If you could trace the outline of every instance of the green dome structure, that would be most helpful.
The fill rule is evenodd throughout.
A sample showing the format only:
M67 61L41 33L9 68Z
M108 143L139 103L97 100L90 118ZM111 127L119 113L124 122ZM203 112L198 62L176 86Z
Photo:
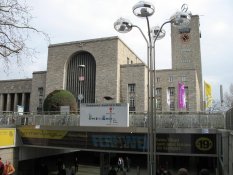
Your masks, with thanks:
M74 96L70 91L64 90L55 90L48 95L44 101L43 107L44 111L60 111L60 106L70 106L70 111L77 111L77 105L76 100Z

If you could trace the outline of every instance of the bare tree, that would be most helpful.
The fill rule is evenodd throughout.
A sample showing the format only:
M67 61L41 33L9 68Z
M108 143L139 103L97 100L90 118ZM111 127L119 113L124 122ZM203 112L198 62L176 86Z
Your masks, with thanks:
M25 2L20 2L19 4L18 0L0 0L0 59L4 59L4 63L7 65L12 57L16 57L18 62L22 56L26 57L30 57L35 55L36 50L27 46L26 42L30 37L31 32L35 32L39 34L41 34L46 38L44 39L49 40L49 38L47 34L31 26L30 23L32 19L32 14L31 16L30 11L31 9L27 6Z
M233 84L231 84L229 88L229 92L225 92L224 97L224 101L225 105L229 108L233 107Z
M207 112L211 113L215 113L224 112L228 110L228 109L224 103L220 103L222 102L219 100L214 100L213 98L212 105L210 108L208 108Z

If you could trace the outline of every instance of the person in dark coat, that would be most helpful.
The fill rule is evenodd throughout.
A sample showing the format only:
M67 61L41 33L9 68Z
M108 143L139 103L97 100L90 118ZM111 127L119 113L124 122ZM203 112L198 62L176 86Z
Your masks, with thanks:
M109 171L108 175L117 175L117 173L114 167L112 166L110 171Z
M4 169L4 164L1 159L1 156L0 159L0 175L3 175Z

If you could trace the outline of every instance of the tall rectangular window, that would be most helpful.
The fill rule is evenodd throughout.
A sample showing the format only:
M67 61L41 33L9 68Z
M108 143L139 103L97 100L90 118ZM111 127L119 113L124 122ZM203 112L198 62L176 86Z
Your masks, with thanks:
M175 88L174 87L169 87L168 89L170 97L171 96L175 96Z
M129 111L135 111L135 98L134 97L130 97L129 106Z
M175 101L172 99L170 102L170 109L171 111L175 111Z
M135 84L128 84L128 92L135 92Z
M162 88L156 88L155 93L156 94L155 98L156 102L155 100L156 104L156 110L162 110Z
M156 110L162 111L160 110L162 110L162 99L160 98L156 98Z
M156 96L161 96L162 94L162 88L156 88Z
M171 111L174 111L175 109L175 87L168 87L167 96L167 103Z
M182 76L181 79L182 82L185 82L187 80L186 77L187 76Z
M129 107L129 111L136 111L135 102L135 94L136 88L135 90L136 84L128 84L128 99Z
M43 96L44 91L43 88L44 87L40 87L38 88L39 96Z
M129 58L127 56L127 64L131 63L130 62Z
M169 76L169 82L173 82L173 76Z
M39 107L42 108L43 103L43 99L39 99Z

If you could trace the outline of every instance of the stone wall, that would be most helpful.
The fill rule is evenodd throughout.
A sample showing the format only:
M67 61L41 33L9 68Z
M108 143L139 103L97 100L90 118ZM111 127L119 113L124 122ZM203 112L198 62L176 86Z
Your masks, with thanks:
M200 97L198 96L197 96L199 89L195 86L197 86L197 83L196 70L192 69L182 70L176 70L169 69L165 70L162 70L156 71L156 76L158 81L156 83L156 88L162 88L162 110L163 112L170 111L167 102L167 91L168 87L174 87L175 89L175 96L174 94L175 102L175 111L187 111L185 110L179 110L177 106L178 106L178 82L183 82L188 89L189 96L188 97L189 107L189 111L192 112L200 111L199 101ZM172 81L170 81L170 77L172 77Z
M128 92L128 84L135 84L135 94L131 94L134 96L135 100L135 111L138 112L143 112L147 111L147 102L148 98L147 87L147 69L146 65L141 63L142 64L136 64L122 65L121 68L121 102L127 102L129 103L130 94Z
M198 92L197 97L200 98L196 101L201 104L198 104L197 111L202 110L203 110L203 102L202 71L201 55L200 42L201 34L199 29L200 25L199 20L199 16L197 15L193 15L192 18L191 23L186 27L191 30L188 34L189 38L187 41L183 41L182 38L183 32L182 34L179 30L181 29L172 26L171 28L171 32L172 60L172 69L177 70L195 69L196 71L197 77L196 82L198 83L196 87Z
M4 80L0 81L0 94L7 93L30 93L31 91L31 87L32 79L20 79L18 80Z
M40 72L35 72L33 73L32 84L32 88L30 104L30 111L33 112L37 112L37 110L40 106L40 98L42 101L42 105L45 98L46 78L46 71L42 71ZM40 90L42 91L40 95Z
M66 74L67 64L70 58L76 53L83 51L89 52L94 58L96 62L96 103L104 103L109 102L103 99L104 96L111 96L114 100L110 103L120 103L120 82L121 78L120 73L120 65L124 64L128 64L128 61L133 64L142 62L121 40L117 37L108 37L110 38L105 38L89 40L67 43L51 45L49 48L48 61L48 68L46 80L46 95L53 91L57 89L66 89ZM126 74L122 76L127 76Z

